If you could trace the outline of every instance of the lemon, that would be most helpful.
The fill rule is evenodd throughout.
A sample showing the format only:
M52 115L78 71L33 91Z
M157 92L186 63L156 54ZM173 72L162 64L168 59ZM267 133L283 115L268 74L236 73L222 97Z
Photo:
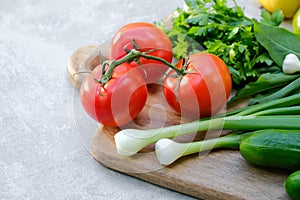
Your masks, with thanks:
M278 9L282 10L286 18L292 18L300 6L300 0L259 0L263 7L267 10L272 13L273 12Z
M292 22L293 28L293 32L300 35L300 10L299 8L295 15Z

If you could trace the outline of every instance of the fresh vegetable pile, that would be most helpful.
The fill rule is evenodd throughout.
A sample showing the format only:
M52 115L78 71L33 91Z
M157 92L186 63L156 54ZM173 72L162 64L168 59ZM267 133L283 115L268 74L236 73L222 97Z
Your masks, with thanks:
M269 71L272 66L273 62L267 51L257 40L255 36L255 20L249 18L245 16L242 9L236 5L232 8L227 6L227 2L223 0L213 1L195 0L186 0L186 7L182 8L178 8L174 15L172 29L164 29L173 43L175 56L180 57L190 52L201 51L195 44L199 44L203 47L205 51L212 53L223 59L228 66L232 76L234 86L238 88L247 83L256 79L261 74L260 70L265 70ZM282 12L278 11L271 15L267 12L263 10L262 15L262 22L272 25L277 26L283 21L284 17ZM198 42L190 45L190 40ZM278 70L276 67L274 70Z
M171 29L164 29L172 41L174 55L179 57L185 55L190 52L201 51L205 50L218 56L227 64L231 74L234 88L239 90L249 83L255 81L262 75L266 73L280 73L284 57L289 53L299 53L299 38L284 29L278 27L284 19L283 14L279 9L271 15L267 11L263 10L261 14L261 19L259 22L255 19L251 19L245 16L242 9L234 2L234 7L229 7L226 0L207 1L201 0L186 0L186 6L183 8L178 8L174 14L173 21ZM164 23L158 23L160 27L164 28Z
M263 10L260 21L246 17L235 1L233 7L229 7L226 0L186 0L186 7L177 9L173 16L173 27L167 30L162 22L157 26L147 23L130 23L119 29L112 39L110 46L109 59L104 61L100 58L100 63L83 82L80 89L82 106L91 117L103 125L121 128L135 119L144 108L148 93L148 85L153 83L161 85L165 100L174 111L183 116L190 118L193 122L148 130L126 129L122 130L115 135L115 142L119 155L131 156L150 144L156 143L155 148L157 157L160 163L166 165L171 164L179 158L187 155L216 148L228 148L239 149L242 156L250 162L259 165L282 168L295 171L300 169L300 76L299 72L300 60L300 37L284 29L279 27L284 18L282 11L277 11L271 14ZM207 140L188 143L176 143L170 139L183 135L216 129L230 130L234 132L223 137ZM299 194L295 188L299 187L299 175L294 175L286 181L285 187L291 196ZM220 112L225 106L246 98L250 99L248 106L225 113ZM229 101L233 88L237 91ZM173 57L177 58L175 65Z

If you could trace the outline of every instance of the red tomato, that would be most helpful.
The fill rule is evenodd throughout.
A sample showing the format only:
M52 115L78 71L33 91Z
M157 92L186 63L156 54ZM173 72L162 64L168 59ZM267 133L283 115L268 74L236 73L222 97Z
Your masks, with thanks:
M159 57L169 62L173 61L172 60L172 45L170 40L166 34L160 29L154 25L149 23L144 22L140 22L136 23L131 23L126 25L119 29L112 39L110 46L109 59L118 59L122 57L126 54L124 47L130 50L133 48L132 41L134 39L138 46L140 51L144 52L148 50L154 50L148 55ZM138 60L145 70L146 78L146 83L153 83L159 80L164 74L168 67L160 62L155 60L147 59L140 57ZM138 63L134 61L130 63L137 67Z
M101 75L101 65L99 65L93 70L92 74L85 78L80 89L80 95L81 103L86 112L94 119L103 125L112 126L121 126L126 124L133 120L140 112L144 107L147 97L147 88L144 80L139 71L138 73L136 68L126 63L123 63L115 68L111 79L107 83L103 85L97 82Z
M218 57L212 54L202 52L190 55L189 58L186 69L188 73L184 74L181 80L175 75L174 77L175 71L171 70L164 80L164 90L163 88L164 95L168 103L174 110L183 115L195 119L201 117L207 117L215 114L222 109L225 105L231 92L232 84L231 76L225 63ZM176 67L181 69L184 61L181 59Z

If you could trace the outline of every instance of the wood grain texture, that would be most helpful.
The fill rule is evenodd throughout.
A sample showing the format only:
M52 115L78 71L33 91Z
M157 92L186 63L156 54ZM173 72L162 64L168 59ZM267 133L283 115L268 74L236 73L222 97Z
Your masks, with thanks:
M86 45L77 49L70 57L68 61L68 75L71 82L75 88L80 88L80 86L83 80L88 74L88 72L91 72L100 62L99 55L100 45ZM104 60L106 60L108 56L108 45L101 45L101 52Z
M285 179L289 173L288 171L255 166L249 163L242 158L238 151L230 150L215 150L199 155L200 154L183 157L170 166L164 166L160 165L155 156L153 145L148 146L139 153L130 157L126 157L118 155L116 149L113 136L120 129L108 127L99 126L94 136L92 144L92 155L98 162L109 168L176 191L202 199L241 199L258 200L289 199L284 189L283 184ZM183 119L169 108L163 100L160 87L152 85L149 89L149 96L146 107L133 123L123 128L152 128L187 122L187 119ZM193 134L186 137L176 138L177 141L183 141L199 140L214 134L218 136L220 132L211 132L209 133L203 133Z

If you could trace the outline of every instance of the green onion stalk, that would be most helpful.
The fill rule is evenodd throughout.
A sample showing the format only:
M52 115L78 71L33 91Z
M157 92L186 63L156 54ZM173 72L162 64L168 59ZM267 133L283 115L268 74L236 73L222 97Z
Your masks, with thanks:
M129 156L133 155L139 152L140 150L149 145L157 142L156 147L165 146L170 143L175 144L175 142L167 140L166 139L174 138L180 136L208 130L222 130L245 131L252 131L266 129L275 129L300 130L300 105L300 94L296 94L294 95L255 105L233 111L210 118L201 119L188 123L153 129L146 130L130 129L125 129L120 131L114 136L117 149L117 151L120 155ZM181 152L181 156L186 154L190 154L199 151L199 144L195 143L180 144L176 143L176 146L181 146L181 149L186 149L187 146L195 150L190 150L185 153ZM206 150L214 145L219 145L223 143L218 142L216 137L216 141L213 140L206 144L206 148L202 147ZM229 140L233 137L241 137L237 135L231 135L227 137L221 137ZM232 144L236 146L236 142Z

